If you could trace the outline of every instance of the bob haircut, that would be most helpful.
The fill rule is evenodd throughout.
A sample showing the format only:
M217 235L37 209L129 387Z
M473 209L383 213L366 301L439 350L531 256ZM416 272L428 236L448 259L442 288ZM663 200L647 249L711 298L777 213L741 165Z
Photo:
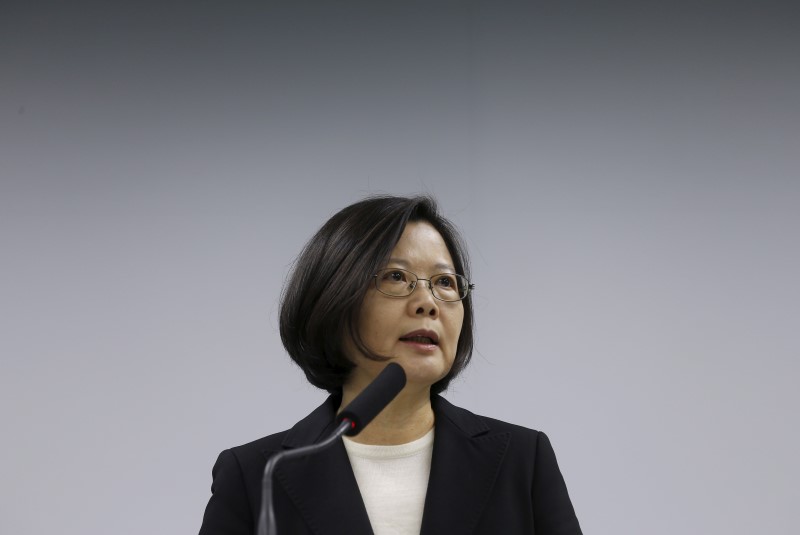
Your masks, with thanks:
M281 301L279 327L282 342L290 356L301 368L312 385L332 393L339 393L355 365L343 352L348 337L367 358L382 361L390 358L376 354L365 345L357 329L359 315L373 275L384 266L409 221L424 221L430 223L442 236L452 258L457 272L470 279L468 256L463 241L455 227L439 214L435 200L426 196L412 197L377 196L364 199L343 209L330 218L306 245L296 260L292 272L285 282ZM474 340L472 294L463 299L464 317L454 362L448 374L432 386L431 393L439 393L445 390L452 379L464 369L471 358Z

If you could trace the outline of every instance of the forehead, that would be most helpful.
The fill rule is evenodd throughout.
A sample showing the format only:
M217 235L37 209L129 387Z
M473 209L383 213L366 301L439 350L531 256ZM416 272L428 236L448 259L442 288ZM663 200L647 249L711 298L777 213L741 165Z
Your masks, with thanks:
M398 242L392 251L388 263L402 267L422 269L432 272L453 271L454 265L452 257L441 234L429 223L425 221L415 221L407 224Z

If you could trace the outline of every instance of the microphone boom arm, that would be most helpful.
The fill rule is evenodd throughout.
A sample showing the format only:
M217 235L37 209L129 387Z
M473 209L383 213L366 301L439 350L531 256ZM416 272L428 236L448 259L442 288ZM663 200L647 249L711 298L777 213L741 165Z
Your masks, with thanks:
M280 452L270 457L265 467L262 480L262 490L261 511L258 522L257 535L277 535L277 531L272 500L273 473L278 463L283 460L302 456L323 450L332 445L353 426L353 422L344 418L334 432L324 440L316 444Z

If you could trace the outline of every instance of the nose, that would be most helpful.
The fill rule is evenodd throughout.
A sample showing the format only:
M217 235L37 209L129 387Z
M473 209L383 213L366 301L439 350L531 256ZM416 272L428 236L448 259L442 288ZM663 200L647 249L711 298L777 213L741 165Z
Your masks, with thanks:
M439 313L439 307L438 300L434 298L429 281L419 280L415 286L408 300L409 313L415 316L428 316L434 318L438 317Z

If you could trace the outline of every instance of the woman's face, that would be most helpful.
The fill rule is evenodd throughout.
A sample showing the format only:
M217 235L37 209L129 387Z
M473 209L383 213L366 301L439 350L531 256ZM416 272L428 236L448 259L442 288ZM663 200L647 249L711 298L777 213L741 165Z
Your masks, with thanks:
M400 364L406 372L408 385L429 386L441 379L448 373L454 361L464 316L463 302L445 302L434 298L426 281L420 281L409 297L394 297L379 293L372 283L363 302L358 326L361 337L366 346L377 354L391 357L392 361ZM441 273L455 273L453 261L441 235L429 222L420 221L407 224L385 267L402 269L412 272L422 279L428 279L433 275ZM349 343L348 355L356 364L347 382L348 387L364 388L387 364L367 359ZM432 337L433 344L413 334Z

